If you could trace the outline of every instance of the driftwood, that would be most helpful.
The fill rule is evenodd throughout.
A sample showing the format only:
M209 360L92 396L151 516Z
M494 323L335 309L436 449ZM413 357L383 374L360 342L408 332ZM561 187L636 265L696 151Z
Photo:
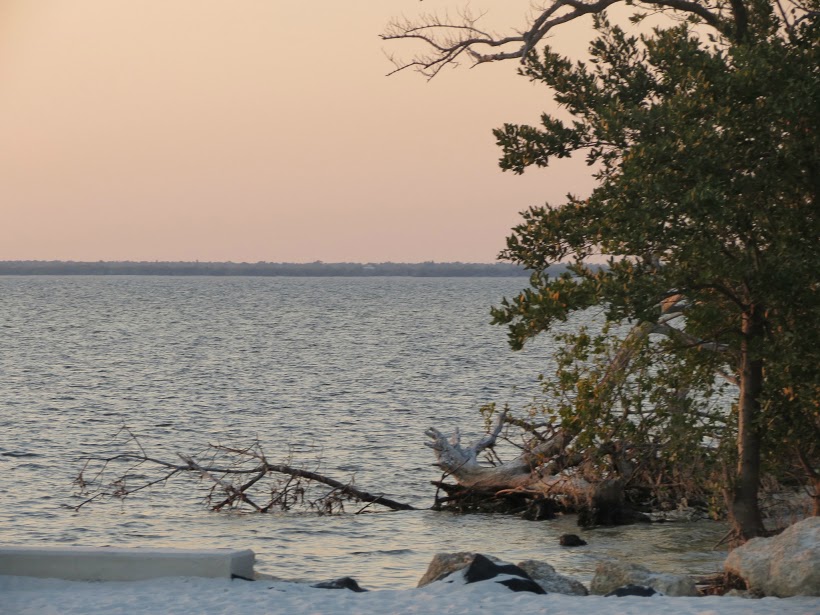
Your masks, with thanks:
M513 497L512 509L520 508L518 500L522 495L536 503L548 501L557 502L565 509L581 512L583 525L628 523L643 518L625 505L625 487L633 476L634 468L624 453L627 443L605 442L599 445L597 454L608 455L612 471L602 476L599 472L591 481L580 468L590 459L588 451L572 450L577 433L573 428L558 426L544 433L508 416L506 409L498 417L494 428L484 437L472 444L463 446L458 429L449 439L434 427L425 431L430 440L425 444L435 452L437 466L462 489L449 489L447 497L436 502L459 508L464 499ZM709 343L688 336L670 324L685 313L685 298L673 293L659 306L662 315L657 323L642 323L633 327L623 340L596 385L596 394L603 396L616 385L627 371L637 351L651 334L674 338L682 344L712 349ZM525 429L532 437L517 457L505 462L483 463L479 457L494 448L501 433L508 423ZM679 391L684 397L687 391Z
M524 495L534 500L555 499L565 502L570 508L585 507L598 500L620 500L621 496L613 489L614 481L594 484L586 480L572 467L567 468L567 464L549 464L553 459L564 454L575 435L567 430L558 430L551 437L524 449L519 456L509 461L490 466L479 461L479 454L494 447L506 421L508 412L504 411L499 416L492 432L472 445L463 447L458 429L449 440L435 428L427 429L426 434L432 441L424 443L435 451L437 461L436 465L442 469L446 476L456 480L459 486L477 492L499 496ZM564 467L561 472L550 474L550 468Z
M85 464L75 481L83 500L72 508L77 510L96 500L111 498L121 499L156 485L167 483L172 478L183 475L197 476L210 485L206 500L212 510L249 508L256 512L287 511L297 506L325 514L344 511L344 502L357 502L367 504L357 512L362 512L371 505L378 505L393 510L413 510L414 506L359 489L350 482L344 483L317 472L282 463L273 463L268 461L258 441L245 448L238 448L211 444L199 455L178 454L181 464L149 456L134 434L124 426L120 432L127 435L126 445L130 444L136 447L137 451L120 453L107 457L84 457ZM128 464L127 470L115 472L113 479L108 477L110 467L122 463ZM320 485L331 487L330 491L317 489Z
M570 475L546 475L540 471L548 460L564 452L574 435L562 429L550 438L524 451L515 459L492 466L481 464L477 458L482 452L495 446L498 437L504 426L507 415L506 411L500 414L495 427L491 433L471 446L462 447L458 429L449 440L435 428L428 429L425 434L433 441L424 443L435 451L438 466L449 476L453 477L461 486L481 490L526 490L545 494L586 495L592 486L579 477Z
M525 518L535 520L550 518L557 512L578 512L581 526L616 525L648 521L648 517L630 506L624 498L628 475L615 473L610 477L595 481L586 480L579 466L586 459L582 454L567 455L567 447L575 437L570 432L559 430L551 437L526 449L513 460L492 465L480 463L478 455L494 446L505 422L506 414L502 412L492 433L470 446L462 447L458 432L449 440L434 428L426 432L432 441L425 443L436 452L437 464L444 472L445 477L456 480L456 484L437 481L433 483L445 496L437 496L434 508L455 510L460 512L475 511L520 514ZM618 447L614 443L610 447L614 460L619 458ZM623 470L629 465L616 460L612 465Z

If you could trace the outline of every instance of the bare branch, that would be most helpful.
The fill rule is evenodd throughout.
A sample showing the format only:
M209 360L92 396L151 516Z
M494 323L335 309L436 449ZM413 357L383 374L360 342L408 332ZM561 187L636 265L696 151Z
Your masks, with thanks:
M140 452L126 452L107 457L88 457L75 482L81 494L90 496L73 508L77 510L93 501L110 498L123 499L137 492L169 480L177 475L193 473L211 482L212 486L206 499L215 512L227 507L234 508L246 504L257 512L268 512L274 509L287 510L297 505L304 505L321 513L329 513L343 510L343 502L347 500L381 505L392 510L414 510L412 506L388 498L381 494L373 494L319 473L285 464L268 462L258 441L245 448L211 445L198 455L178 454L183 463L174 463L148 455L134 434L125 427L119 433L127 433L129 437L126 443L135 443ZM120 472L112 479L105 478L106 470L114 462L133 462L125 472ZM331 491L317 497L305 495L312 484L320 484L332 487ZM160 470L159 476L134 475L133 469L140 466ZM87 475L93 467L97 470L89 480ZM129 485L134 478L138 481L133 488ZM259 504L261 497L266 497L266 504Z
M477 443L474 447L475 453L476 455L488 448L494 447L498 437L502 430L508 413L506 408L499 416L495 428L488 435Z
M461 12L456 20L427 13L413 21L403 18L391 21L381 36L382 40L416 40L426 48L407 62L388 55L395 68L388 75L408 69L416 70L432 79L447 65L457 65L460 57L466 54L474 65L511 59L523 60L554 28L588 15L601 13L611 6L627 0L553 0L549 5L536 11L527 28L506 36L491 33L477 26L483 15L474 16L467 10ZM730 0L732 12L731 16L721 5L710 5L694 0L646 0L640 4L660 12L669 11L695 16L727 38L745 31L745 9L742 0ZM731 27L733 17L737 27Z

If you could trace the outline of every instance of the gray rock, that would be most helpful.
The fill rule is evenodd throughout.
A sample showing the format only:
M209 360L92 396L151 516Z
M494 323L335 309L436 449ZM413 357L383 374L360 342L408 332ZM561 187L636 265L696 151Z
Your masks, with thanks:
M640 565L614 560L608 560L598 564L595 574L590 587L590 594L605 595L625 586L634 585L650 587L667 596L699 596L693 579L685 575L654 573Z
M526 571L515 565L509 564L497 564L481 554L476 554L473 560L468 567L464 569L463 576L464 580L468 584L484 581L493 580L515 592L528 592L545 595L546 591L529 576ZM513 578L504 578L497 580L499 576Z
M458 552L454 553L439 553L435 555L428 566L427 570L419 581L417 587L422 587L445 577L454 572L467 567L472 563L477 554L473 552ZM494 562L500 562L500 560L492 556L484 556Z
M585 586L580 582L574 579L558 574L552 566L545 562L534 560L526 560L516 564L523 570L548 593L555 593L569 595L576 595L585 596L589 593Z
M577 580L558 574L552 566L545 562L534 560L525 560L516 565L533 579L539 586L549 593L556 593L568 595L579 595L584 596L590 594L585 586ZM454 572L470 567L478 554L473 552L458 552L454 553L440 553L435 555L428 566L427 570L418 583L419 588L446 577ZM490 555L483 556L496 564L505 564L502 560Z
M749 590L768 596L785 597L801 595L820 596L820 517L810 517L787 528L779 535L767 538L755 538L730 553L724 564L725 571L744 580Z

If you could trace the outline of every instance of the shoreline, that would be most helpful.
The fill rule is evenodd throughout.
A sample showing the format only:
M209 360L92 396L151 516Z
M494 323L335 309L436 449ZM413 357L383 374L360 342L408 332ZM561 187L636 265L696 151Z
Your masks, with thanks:
M238 612L266 614L323 613L343 614L406 613L449 615L480 613L523 612L556 615L592 615L604 612L616 612L623 615L677 614L682 615L706 615L710 613L725 615L808 615L820 611L820 598L812 597L750 599L737 597L635 597L569 596L561 594L536 595L524 592L515 593L489 581L465 585L452 585L439 581L422 588L401 590L380 590L358 593L346 590L320 589L301 584L278 581L251 581L176 577L146 581L82 582L9 576L0 576L0 611L17 615L56 613L63 615L109 615L113 613L181 615L200 613L232 615Z
M727 573L742 580L749 591L732 591L724 595L704 595L690 575L656 573L639 565L613 559L599 566L589 587L559 573L544 560L526 560L513 565L493 557L470 552L439 553L432 558L415 588L371 590L348 577L298 583L256 572L254 552L247 550L80 548L0 550L5 565L0 576L0 613L20 615L55 613L62 615L161 614L166 615L234 615L237 611L263 614L326 613L330 614L417 613L444 615L523 612L556 615L595 615L606 612L628 615L672 614L685 615L812 615L820 612L820 600L812 557L816 557L816 537L820 522L816 516L792 526L776 537L751 540L731 553L723 568ZM807 568L798 575L781 570L786 560ZM769 572L761 577L763 564ZM13 576L18 572L35 576Z

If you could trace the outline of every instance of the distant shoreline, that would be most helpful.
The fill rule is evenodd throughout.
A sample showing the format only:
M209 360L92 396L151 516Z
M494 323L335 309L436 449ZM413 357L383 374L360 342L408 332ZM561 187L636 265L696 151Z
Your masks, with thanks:
M141 275L164 276L204 276L225 277L229 276L334 277L519 277L530 275L523 267L508 263L463 263L459 262L441 263L432 262L414 263L326 263L319 261L308 263L276 263L268 262L246 263L220 262L169 262L102 261L94 262L62 261L0 261L0 275ZM550 268L550 273L557 274L567 269L564 265L556 265Z

